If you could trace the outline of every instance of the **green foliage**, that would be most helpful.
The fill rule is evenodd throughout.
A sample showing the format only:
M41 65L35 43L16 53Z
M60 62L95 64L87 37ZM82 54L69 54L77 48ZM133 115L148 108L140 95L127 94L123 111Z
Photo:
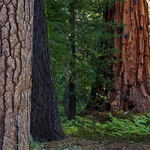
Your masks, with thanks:
M30 146L31 150L40 150L43 146L44 145L38 142L39 141L34 141L31 135L28 137L28 141L30 142Z
M110 22L104 22L103 12L106 12L107 6L111 6L112 0L74 0L76 1L68 0L47 0L47 16L49 24L49 32L50 36L51 50L53 58L54 72L56 82L56 86L58 94L58 101L62 102L63 98L63 94L65 90L65 85L67 85L69 81L69 76L72 74L76 74L73 80L76 87L76 94L77 100L83 99L88 100L90 97L91 88L97 86L97 84L102 87L106 90L111 88L113 82L112 78L113 74L112 70L110 70L111 63L116 63L121 60L113 60L113 54L119 52L113 48L113 44L111 39L120 36L113 33L109 33L108 31L111 27L112 31L116 27L123 28L121 22L114 24ZM76 51L74 61L74 69L70 68L71 58L71 52L69 38L72 33L75 35L75 45ZM71 16L69 12L71 2L73 2L73 6L75 9L75 31L71 30L71 25L69 22Z
M58 104L58 106L59 116L64 116L64 107L60 104Z
M132 138L136 140L143 140L141 139L145 136L149 136L150 134L150 118L146 116L148 115L134 116L134 115L129 118L125 119L118 119L115 117L113 117L111 113L109 113L110 119L111 117L111 122L107 122L107 124L103 124L97 123L95 124L96 128L96 132L97 131L103 135L105 135L107 134L112 137L127 138Z
M116 27L112 23L108 23L104 22L103 14L106 5L104 1L88 1L89 3L88 4L86 0L86 5L83 3L82 9L78 8L76 11L77 15L76 24L76 33L75 31L76 39L76 53L75 70L71 70L75 72L76 72L76 77L75 81L76 85L76 91L78 98L83 97L86 99L89 98L92 86L97 87L96 83L106 89L111 87L112 85L112 81L109 75L113 73L110 69L110 67L114 61L111 57L113 56L113 54L119 52L112 48L113 46L111 42L111 39L121 35L115 35L111 33L108 33L108 29L111 27ZM105 76L104 73L108 73ZM108 41L110 41L109 43L108 45Z
M47 18L49 30L51 50L52 56L53 65L57 91L59 101L63 99L63 95L65 88L66 82L68 78L68 65L70 54L69 44L68 39L68 34L67 32L69 27L67 22L69 15L68 17L68 13L65 7L65 3L61 0L48 0L46 1L47 11Z
M77 102L76 113L78 114L82 112L83 112L86 107L87 103L83 101L79 101Z
M69 126L67 125L71 122L67 120L65 121L66 117L63 121L61 117L62 125L63 129L65 129L65 133L68 135L84 138L92 139L97 140L102 140L107 137L109 139L115 139L113 138L120 139L131 139L139 142L146 138L150 137L150 113L146 113L143 115L135 116L137 115L129 115L127 116L122 113L121 114L122 118L126 116L126 118L122 119L117 118L111 115L113 114L109 113L108 112L109 119L103 124L99 122L96 122L92 120L93 116L91 116L81 117L77 116L75 121L74 119L72 122Z

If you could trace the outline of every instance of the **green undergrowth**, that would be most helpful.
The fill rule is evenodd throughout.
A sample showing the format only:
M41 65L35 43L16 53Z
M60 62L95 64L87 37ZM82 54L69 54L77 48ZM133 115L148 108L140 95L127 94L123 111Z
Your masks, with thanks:
M79 116L76 116L76 120L69 121L66 117L60 117L62 123L62 127L66 135L69 135L74 137L85 138L89 140L93 140L100 141L105 139L108 140L121 140L119 139L128 140L132 140L138 142L142 142L140 141L147 140L150 136L150 113L141 114L137 115L133 114L129 114L125 115L124 113L118 114L113 114L109 113L104 115L100 114L99 116L87 115L83 117Z
M28 141L30 142L30 149L33 150L38 150L42 149L43 145L43 144L38 141L34 141L31 135L28 137Z

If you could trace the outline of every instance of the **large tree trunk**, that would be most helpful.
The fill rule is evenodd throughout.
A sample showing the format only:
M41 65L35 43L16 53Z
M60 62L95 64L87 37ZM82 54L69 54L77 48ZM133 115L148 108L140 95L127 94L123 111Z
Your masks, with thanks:
M31 76L32 70L31 65L32 49L33 13L33 0L25 0L27 1L21 0L16 1L4 0L0 0L0 150L14 150L12 149L28 150L29 148L28 136L30 135L30 121L31 99Z
M60 140L66 137L62 130L60 122L59 117L57 106L57 98L53 74L51 61L48 59L51 59L49 48L47 28L44 11L45 10L43 2L43 0L35 0L34 5L34 9L33 40L33 59L32 64L33 62L32 73L32 87L31 118L31 133L34 139L40 140L46 140L50 141L55 140Z
M116 38L114 42L115 48L119 50L123 50L122 54L116 54L115 56L117 60L121 58L122 62L113 65L113 69L115 73L114 77L115 79L114 85L111 91L108 96L112 106L112 110L116 109L118 110L122 109L126 111L131 109L136 112L142 112L147 110L150 111L150 64L149 41L149 33L148 24L149 26L148 5L146 0L126 0L123 2L115 2L115 6L111 8L114 10L114 15L108 15L109 19L108 20L114 19L114 21L119 21L123 18L124 28L122 33L122 37ZM115 34L121 33L121 29L117 28L115 30Z

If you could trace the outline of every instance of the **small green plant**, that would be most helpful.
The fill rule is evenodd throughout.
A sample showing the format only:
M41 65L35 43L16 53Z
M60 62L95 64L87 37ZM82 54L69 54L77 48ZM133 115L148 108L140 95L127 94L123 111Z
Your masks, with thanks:
M28 137L28 141L30 142L30 146L31 150L39 150L44 146L38 142L33 140L33 139L31 135Z
M122 111L121 114L119 117L120 118L115 117L110 113L108 113L108 121L107 121L103 124L99 122L96 122L91 119L93 119L92 116L81 117L79 116L76 117L76 120L73 120L71 124L67 127L70 121L66 120L67 121L63 120L62 126L65 131L64 131L67 135L89 139L98 140L102 140L106 137L109 139L128 139L133 140L139 142L146 138L150 137L150 113L146 113L142 115L137 116L135 115L129 115L125 117L127 118L121 119L121 115L124 116L125 116Z
M58 106L59 115L62 116L64 115L64 108L60 103Z

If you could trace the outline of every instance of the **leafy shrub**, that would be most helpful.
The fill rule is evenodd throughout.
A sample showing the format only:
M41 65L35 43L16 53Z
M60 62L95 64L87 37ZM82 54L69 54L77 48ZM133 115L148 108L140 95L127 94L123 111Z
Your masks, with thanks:
M30 146L31 150L39 150L43 147L42 143L37 142L39 141L34 141L31 135L28 137L28 141L30 142Z
M104 137L108 137L108 139L115 139L113 138L120 139L130 139L135 140L140 142L141 141L144 139L149 137L150 135L150 113L146 113L143 115L135 116L137 115L131 115L124 119L113 117L111 113L108 113L109 119L105 124L101 124L100 122L96 122L92 121L93 116L89 116L83 117L77 116L76 119L71 122L66 119L67 120L63 120L62 126L65 131L66 134L69 135L77 137L86 138L96 140L100 140L106 138ZM69 124L70 122L70 126Z

